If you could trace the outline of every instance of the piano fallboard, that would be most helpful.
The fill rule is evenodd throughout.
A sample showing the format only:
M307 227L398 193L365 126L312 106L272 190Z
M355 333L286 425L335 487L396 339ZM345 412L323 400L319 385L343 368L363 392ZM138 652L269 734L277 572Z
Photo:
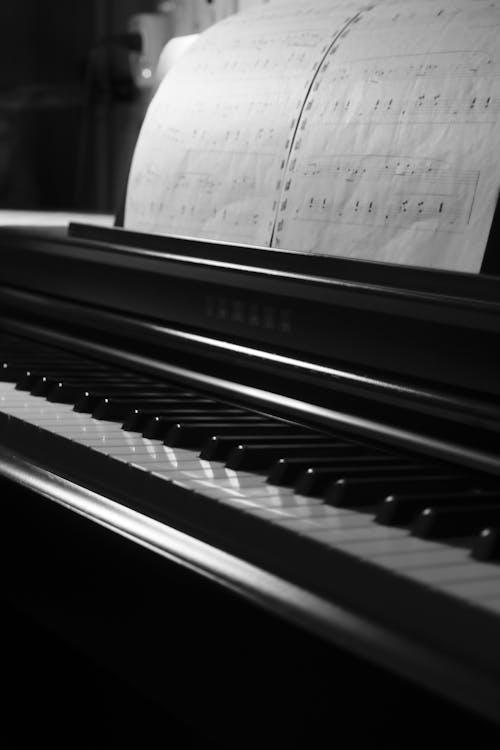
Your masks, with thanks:
M362 376L373 384L393 383L393 390L435 390L472 396L480 393L491 400L499 396L497 342L500 329L500 282L493 276L441 272L329 258L171 237L139 235L121 230L73 225L68 238L64 231L2 230L2 285L71 301L192 332L321 365Z

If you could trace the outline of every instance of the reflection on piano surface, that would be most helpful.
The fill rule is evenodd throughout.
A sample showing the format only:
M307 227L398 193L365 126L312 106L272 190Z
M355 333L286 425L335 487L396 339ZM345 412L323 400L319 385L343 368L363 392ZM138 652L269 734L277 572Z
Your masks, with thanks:
M414 738L421 743L433 720L437 738L472 736L481 744L498 740L500 656L496 642L500 613L500 464L498 452L498 280L322 258L304 258L299 255L179 239L140 237L124 230L73 226L69 235L51 229L2 232L0 363L0 468L11 516L26 525L28 581L59 546L88 617L93 606L108 629L118 627L109 606L104 621L103 599L115 602L128 586L120 633L130 617L141 644L129 642L122 656L137 680L152 679L156 662L179 678L183 671L171 653L174 627L165 597L196 618L199 636L224 597L234 598L220 610L240 631L222 636L223 619L206 626L217 648L234 648L211 662L211 679L235 714L218 727L205 725L206 737L225 743L246 712L231 703L225 676L235 652L242 665L233 690L250 700L248 641L269 659L283 659L273 683L278 716L269 717L271 735L292 742L321 736L337 708L353 719L353 701L369 702L367 726L354 729L354 737L384 748L398 742L397 733L419 707L427 712ZM9 592L22 610L77 640L80 647L100 651L88 631L76 629L65 593L55 606L39 599L36 595ZM206 720L215 698L195 692L190 708ZM154 588L172 568L197 581ZM300 707L304 715L283 727L278 713ZM183 620L189 638L173 645L189 654L194 625ZM260 716L248 730L249 746L265 728ZM139 610L130 613L131 590L142 592ZM112 640L98 658L117 659ZM194 615L193 591L207 610ZM293 669L307 671L307 684ZM116 573L110 586L108 567Z

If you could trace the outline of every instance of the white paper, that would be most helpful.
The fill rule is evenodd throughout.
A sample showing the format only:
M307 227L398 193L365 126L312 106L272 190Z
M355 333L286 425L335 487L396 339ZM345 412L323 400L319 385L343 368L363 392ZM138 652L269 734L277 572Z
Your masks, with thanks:
M173 67L181 58L194 44L200 35L193 34L190 35L174 37L167 42L160 55L155 73L155 87L157 88L165 76L171 71Z
M498 195L500 180L500 140L499 121L500 99L500 3L487 0L401 1L386 3L362 12L331 51L314 83L286 178L274 245L307 252L462 271L479 272Z
M313 253L474 272L480 270L500 185L500 0L383 0L371 3L318 0L277 0L247 13L234 16L206 31L164 80L149 109L135 152L127 194L125 227L141 231L192 236Z
M345 24L353 7L353 2L281 0L229 18L205 32L165 78L152 102L139 137L130 173L126 205L125 224L127 228L143 231L198 236L248 244L269 245L275 224L282 181L298 121L308 90L332 41Z

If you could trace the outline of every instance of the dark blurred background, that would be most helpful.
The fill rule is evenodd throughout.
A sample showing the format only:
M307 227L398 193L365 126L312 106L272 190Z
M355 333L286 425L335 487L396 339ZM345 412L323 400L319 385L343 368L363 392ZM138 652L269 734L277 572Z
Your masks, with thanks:
M145 109L147 93L138 89L131 74L130 50L135 40L127 33L129 20L133 14L156 10L155 0L3 0L0 4L0 28L3 32L0 47L0 208L17 208L39 210L75 210L113 212L121 196L131 153Z
M156 64L161 50L171 36L197 33L230 14L269 0L0 0L0 200L0 209L53 210L115 213L123 199L128 168L139 129L154 89Z

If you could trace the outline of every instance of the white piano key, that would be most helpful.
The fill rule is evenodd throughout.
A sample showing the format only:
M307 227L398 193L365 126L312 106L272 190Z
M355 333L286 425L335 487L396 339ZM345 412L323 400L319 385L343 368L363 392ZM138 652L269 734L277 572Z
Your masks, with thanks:
M137 444L128 445L124 444L116 446L109 446L106 444L97 444L89 446L89 447L98 452L103 453L112 457L117 457L129 455L131 456L138 455L146 457L150 449L148 446Z
M96 421L92 424L88 423L88 417L67 415L63 418L57 419L48 419L43 415L35 419L36 423L40 426L46 427L48 429L54 429L60 433L71 435L83 431L90 435L96 435L105 434L109 436L118 436L123 434L123 432L118 424L114 423L101 423Z
M239 493L235 490L219 487L214 483L210 485L205 484L201 484L199 480L192 479L187 475L184 480L191 483L198 493L209 498L228 504L231 504L233 497L237 500L246 500L248 504L252 504L252 499L247 496L246 492Z
M479 605L484 607L489 610L495 613L500 613L500 597L495 597L493 598L489 598L479 601Z
M263 518L267 518L271 519L277 517L296 519L304 518L311 519L315 519L328 518L337 515L338 510L324 504L319 503L314 505L298 506L288 506L284 508L262 508L257 511L258 515Z
M228 495L235 494L235 496L244 496L247 500L252 500L260 507L271 504L277 506L281 506L285 503L289 502L293 502L293 493L287 491L280 488L273 488L274 491L266 491L267 488L258 485L241 487L239 492L232 486L222 485L215 481L198 479L192 481L196 481L201 492L207 492L215 490L222 491Z
M408 574L420 581L432 584L446 584L450 583L460 585L467 582L480 583L495 579L498 583L499 575L499 571L492 565L473 560L470 558L468 562L463 562L459 564L438 565L421 567L408 570Z
M408 535L395 538L377 539L373 538L361 541L338 542L332 539L331 546L336 546L358 557L372 560L377 563L377 556L382 557L396 553L402 554L427 552L444 548L438 543L427 542ZM325 541L319 539L316 541Z
M34 397L29 394L25 394L23 398L16 400L11 400L12 408L18 408L21 404L22 408L26 409L34 414L45 414L49 418L58 416L62 418L79 414L73 410L73 404L59 404L48 401L41 397Z
M218 494L214 489L210 495L208 496L214 499L247 514L254 516L259 509L259 507L254 500L246 498L244 495L238 496L229 494L225 495L222 493Z
M495 577L489 578L487 580L467 581L447 584L442 587L446 592L464 597L470 600L483 599L490 597L500 596L500 574Z
M500 613L500 565L474 561L466 548L415 538L403 529L374 524L372 513L329 507L319 498L296 495L292 488L269 485L263 474L230 470L222 463L202 460L196 451L167 447L160 441L144 438L140 433L123 431L120 423L93 419L90 415L74 412L72 405L57 404L15 389L13 384L0 383L0 410L95 451L166 481L186 488L206 497L208 502L222 503L281 527L317 543L343 552L448 594Z
M90 425L82 419L74 418L62 420L53 419L49 420L42 415L29 420L33 424L37 426L66 436L70 438L74 435L85 434L90 436L109 435L120 435L118 428L110 428L104 425L94 424ZM28 421L28 415L23 417Z
M230 479L218 476L214 476L209 473L201 471L195 466L189 470L189 475L194 479L200 481L214 483L218 486L223 487L228 490L233 489L239 491L246 489L251 489L260 488L260 495L265 494L265 483L258 475L254 475L243 473L237 478Z
M147 471L150 467L151 471L156 470L159 464L164 461L169 465L176 465L180 466L188 463L194 467L198 467L198 457L195 452L187 449L179 448L172 448L163 444L143 438L143 440L149 448L148 452L139 459L141 464Z
M308 530L307 534L312 538L330 545L335 544L349 543L352 541L365 540L383 540L406 539L408 535L406 531L397 528L377 526L371 524L357 529L350 530L345 532L336 529L318 530Z
M299 533L329 530L339 530L355 528L373 528L373 523L370 518L357 513L348 512L332 516L317 518L290 518L277 517L270 520L291 531L295 531Z
M184 470L189 471L193 479L202 479L210 481L216 480L222 484L227 482L227 486L239 487L245 480L250 480L250 486L255 485L256 481L256 476L242 473L240 477L228 479L224 471L222 465L218 464L217 466L211 465L206 461L200 461L198 453L185 449L171 448L162 444L154 453L150 453L139 460L144 469L158 472L159 468L158 463L166 459L171 463L178 462L179 466L184 462L182 466ZM188 467L186 462L190 462Z
M92 434L84 433L82 437L88 447L101 446L105 445L107 447L111 450L125 445L132 446L137 446L144 447L144 441L137 438L134 439L126 438L118 434L111 433L111 434L103 432L102 434ZM162 446L162 443L157 443L158 447ZM63 434L60 431L59 434Z
M264 498L250 495L246 490L243 490L240 496L228 494L226 502L236 506L240 504L244 504L246 508L250 510L253 515L269 520L267 514L271 511L278 511L283 513L287 513L297 507L314 507L320 504L319 500L311 498L306 499L311 502L306 506L295 504L301 502L302 498L291 496L282 497L279 495ZM278 518L281 516L272 516Z
M244 502L245 506L259 510L268 509L289 509L295 507L295 503L300 503L302 498L294 496L281 497L280 495L266 498L251 496L244 490L239 496L236 492L233 497L229 492L225 502L238 506L237 505ZM312 498L307 498L309 505L321 504L319 500Z
M143 455L138 455L133 463L142 469L140 470L151 473L167 470L176 469L195 481L200 481L200 478L194 476L191 470L196 464L195 459L186 458L181 460L174 458L170 459L165 455L162 456L158 454L156 458L149 456L146 462Z
M447 548L441 547L439 549L431 550L427 549L414 552L402 551L391 554L381 555L377 555L376 560L377 564L385 566L391 569L404 570L413 568L418 569L423 567L444 566L455 563L460 564L470 560L470 553L468 549L455 548L451 547Z
M104 437L100 438L90 437L84 435L80 438L76 437L71 438L77 440L88 447L88 448L98 450L102 452L106 452L111 455L114 453L118 454L121 450L130 449L134 449L138 452L144 453L145 457L148 456L153 460L151 453L154 449L150 446L138 443L126 443L117 440L115 441L109 440ZM160 456L159 451L155 455L159 458Z

